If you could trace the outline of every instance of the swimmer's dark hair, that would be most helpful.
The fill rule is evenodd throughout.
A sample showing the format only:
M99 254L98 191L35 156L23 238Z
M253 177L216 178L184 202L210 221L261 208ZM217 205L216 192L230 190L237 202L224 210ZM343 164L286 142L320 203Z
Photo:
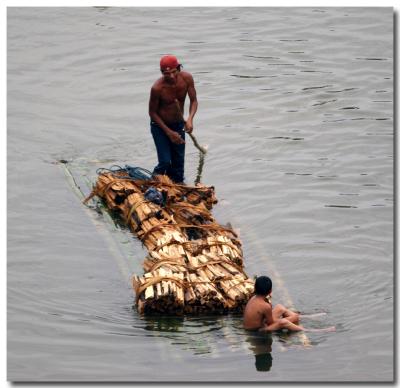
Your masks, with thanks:
M271 292L272 288L272 282L270 278L266 276L260 276L256 278L254 290L257 295L265 296L267 295Z

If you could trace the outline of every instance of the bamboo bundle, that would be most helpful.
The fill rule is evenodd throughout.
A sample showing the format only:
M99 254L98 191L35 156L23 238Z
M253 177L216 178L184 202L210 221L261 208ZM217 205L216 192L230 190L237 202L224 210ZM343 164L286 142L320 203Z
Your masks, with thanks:
M144 276L132 276L132 284L136 294L137 309L141 312L182 313L222 312L242 309L253 291L254 282L244 273L241 243L233 229L217 224L210 211L216 200L214 188L202 185L190 186L174 184L168 177L162 176L149 180L131 180L127 173L122 171L101 173L88 199L96 195L103 199L107 207L117 212L142 242L149 252L143 263ZM164 207L145 199L146 190L151 187L167 194Z

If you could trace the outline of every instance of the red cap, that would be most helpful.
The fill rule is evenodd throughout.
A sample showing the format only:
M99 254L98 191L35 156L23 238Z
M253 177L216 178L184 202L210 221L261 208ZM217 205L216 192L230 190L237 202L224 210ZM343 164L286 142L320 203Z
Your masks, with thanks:
M162 71L176 69L179 65L178 61L176 57L172 55L166 55L162 57L160 61L160 68Z

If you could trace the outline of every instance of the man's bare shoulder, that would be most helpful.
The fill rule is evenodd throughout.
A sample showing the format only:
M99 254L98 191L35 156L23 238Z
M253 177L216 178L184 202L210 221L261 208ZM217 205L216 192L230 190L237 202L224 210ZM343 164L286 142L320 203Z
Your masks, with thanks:
M162 90L163 82L162 77L160 77L160 78L156 80L152 86L152 91L157 92Z
M266 310L266 311L270 311L268 310L272 311L272 305L269 303L265 301L264 300L263 304Z
M180 74L185 81L188 82L193 82L193 75L192 77L191 73L185 71L181 71Z
M258 307L265 311L272 310L272 306L264 300L259 298L258 297L255 301L255 303L257 306Z
M248 305L256 307L259 307L268 310L272 310L272 309L271 305L264 300L259 298L255 296L254 296L248 301Z

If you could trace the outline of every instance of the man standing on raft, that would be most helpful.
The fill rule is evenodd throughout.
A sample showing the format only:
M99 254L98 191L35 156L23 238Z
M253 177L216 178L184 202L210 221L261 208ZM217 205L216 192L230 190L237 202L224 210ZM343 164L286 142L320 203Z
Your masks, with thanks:
M158 159L158 164L154 169L153 174L167 175L176 183L183 183L184 177L185 137L185 131L190 134L193 130L193 119L198 107L196 92L192 75L187 72L181 71L181 66L175 56L171 55L166 55L161 58L160 63L160 68L162 75L152 86L149 104L149 113L151 120L151 132L156 146ZM183 118L185 98L189 95L190 102L189 115L185 123Z

